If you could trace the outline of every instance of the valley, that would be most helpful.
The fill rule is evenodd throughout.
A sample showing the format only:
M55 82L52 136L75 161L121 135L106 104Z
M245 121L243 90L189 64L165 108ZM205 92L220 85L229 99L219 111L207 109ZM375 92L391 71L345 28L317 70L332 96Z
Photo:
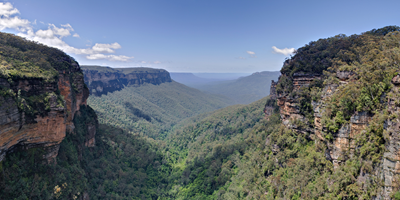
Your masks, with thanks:
M201 78L194 80L204 85L190 87L175 81L167 70L143 67L137 68L116 68L93 65L79 65L74 59L58 49L35 43L11 34L0 33L0 54L3 64L0 68L0 127L0 198L5 199L373 199L400 199L399 174L399 99L400 27L389 26L349 36L339 35L311 42L296 50L295 54L284 61L281 72L259 72L237 79L224 82L208 82ZM181 74L181 82L185 76L191 78L193 74Z

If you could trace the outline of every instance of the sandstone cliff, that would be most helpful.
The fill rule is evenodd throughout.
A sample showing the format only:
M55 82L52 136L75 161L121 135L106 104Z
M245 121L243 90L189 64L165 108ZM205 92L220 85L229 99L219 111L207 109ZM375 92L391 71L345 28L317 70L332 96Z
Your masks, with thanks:
M0 33L0 47L1 51L0 56L2 64L0 70L0 161L4 159L5 154L19 147L26 149L34 147L41 147L47 149L47 154L43 156L49 161L54 160L58 153L59 145L67 134L74 134L75 129L74 118L83 105L86 107L86 100L89 96L89 92L84 82L83 74L78 64L74 59L57 49L46 47L9 34ZM93 146L97 122L89 127L91 133L86 142L87 146Z
M91 94L98 96L120 90L126 86L131 85L138 86L147 83L158 85L159 84L172 81L170 75L167 71L162 69L142 68L115 68L96 66L82 66L85 82L88 85L90 93Z
M270 97L274 102L267 102L264 109L266 118L273 114L275 104L279 108L278 112L285 127L299 134L305 135L308 140L314 142L318 148L323 149L326 159L332 163L334 170L343 170L351 167L350 162L359 163L356 174L349 182L362 194L368 192L371 198L382 199L391 199L395 193L400 191L400 102L400 80L398 64L398 53L392 50L398 48L398 42L400 38L398 32L386 35L371 35L367 31L367 34L351 37L337 37L312 43L298 50L297 55L285 61L279 81L271 84ZM327 184L328 189L334 183ZM364 41L357 44L353 41ZM323 45L316 50L317 45ZM331 53L327 57L326 52ZM369 40L374 42L363 42ZM363 47L368 46L369 50ZM319 53L324 54L319 57Z
M326 84L318 95L318 101L312 101L314 121L310 123L304 114L300 110L301 103L299 97L285 93L277 94L275 88L277 83L271 83L271 99L276 99L277 104L283 125L301 134L307 135L310 140L324 143L327 148L325 152L326 159L332 162L334 167L337 168L348 159L353 156L355 148L361 148L356 146L356 140L363 136L367 131L369 124L375 115L370 112L354 112L350 118L349 122L341 125L339 129L332 134L332 138L327 137L328 127L322 121L325 113L330 111L327 105L334 94L340 92L342 85L346 85L355 80L349 79L354 73L337 71L336 78L340 81L336 84ZM399 187L400 175L400 123L397 117L384 121L384 128L388 136L385 144L386 150L382 159L381 163L374 167L373 173L369 174L361 171L360 175L356 178L359 183L364 183L372 176L378 177L384 182L377 199L390 199L393 189ZM399 97L400 93L399 74L392 79L393 86L390 92L396 95L388 99L387 105L389 114L399 116L400 112L400 108L398 102L394 97ZM296 75L292 77L295 88L293 91L298 92L303 88L308 86L314 81L322 79L320 75L309 75L305 77ZM273 106L270 102L265 105L264 112L267 118L273 113Z

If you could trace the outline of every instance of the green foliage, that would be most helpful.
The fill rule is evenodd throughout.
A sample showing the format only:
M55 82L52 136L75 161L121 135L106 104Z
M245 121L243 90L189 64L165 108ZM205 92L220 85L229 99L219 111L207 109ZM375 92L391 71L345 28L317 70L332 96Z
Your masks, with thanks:
M387 121L400 117L389 112L387 98L395 99L394 105L400 106L398 91L393 90L391 80L398 72L400 60L400 33L396 31L398 27L387 27L362 34L348 37L341 35L311 43L299 49L293 57L285 62L277 89L278 93L298 100L300 113L308 119L309 125L314 123L313 103L323 103L321 123L325 139L319 140L317 136L308 132L292 130L281 124L280 117L275 100L265 98L248 105L237 105L206 113L223 105L223 100L205 95L174 82L154 86L128 87L103 97L90 97L89 104L94 106L102 122L109 125L100 125L96 138L96 147L88 148L83 145L88 139L87 125L95 123L96 114L88 107L82 107L74 120L76 131L68 134L61 145L56 165L43 164L43 150L32 148L27 151L16 150L0 163L0 197L8 199L71 199L88 193L91 199L371 199L376 198L384 184L376 174L376 168L380 167L388 136L384 125ZM353 149L343 149L343 153L337 160L341 163L334 167L327 149L340 129L348 125L355 114L371 117L368 125L348 142L355 145ZM323 74L322 80L316 80L308 86L294 91L292 75L299 71ZM46 104L55 94L26 98L22 92L15 94L0 90L5 96L12 95L20 107L24 109L33 102ZM337 78L336 71L352 72L345 82ZM266 106L274 107L273 113L265 120L262 109ZM400 199L398 190L394 190L391 198ZM142 135L148 135L161 140L150 139Z
M262 108L268 98L264 98L249 105L237 105L218 110L207 116L198 116L185 121L185 125L175 128L173 132L166 138L165 159L174 166L170 182L172 190L169 193L173 199L214 199L223 194L231 177L236 173L237 168L236 163L239 157L246 156L247 149L252 146L255 139L252 129L257 126L264 124ZM270 120L277 121L277 117Z
M358 42L360 36L354 35L348 37L342 34L343 35L337 35L334 37L329 38L311 42L307 45L298 49L293 57L285 61L283 68L281 69L281 73L286 75L290 77L296 72L301 72L318 74L322 74L324 70L325 70L332 65L332 59L339 57L346 61L351 62L352 60L342 56L343 55L342 51L350 48L354 44Z
M82 106L74 121L76 132L67 134L66 138L62 141L57 159L57 164L49 164L42 158L46 151L41 148L32 148L28 150L16 149L14 153L8 155L0 165L0 196L4 199L69 199L80 198L87 193L91 199L156 199L163 196L165 190L168 190L166 174L170 172L170 167L167 163L163 163L163 158L158 146L154 141L144 137L130 134L119 129L103 125L100 126L96 135L96 147L88 148L83 145L87 139L87 124L95 123L95 112L89 107Z
M102 125L100 128L101 131L96 138L96 146L90 151L86 151L83 156L85 157L84 164L88 179L88 184L90 185L89 192L91 199L156 199L163 196L168 187L168 176L171 167L167 163L163 162L163 157L157 144L153 141L137 135L132 135L122 130Z
M277 86L276 85L276 90L277 94L288 94L292 92L294 88L293 86L293 82L291 78L285 75L281 75L283 76L280 76Z
M0 77L16 79L19 78L39 78L48 81L54 81L59 72L56 72L71 68L71 64L76 63L74 59L63 52L57 49L45 46L45 45L30 41L26 39L10 34L4 33L0 33L0 61L1 59L0 68Z
M158 69L142 67L128 68L115 68L99 66L85 65L83 65L81 66L82 70L96 71L100 73L100 72L107 73L122 73L126 74L135 73L154 73L167 72L166 70L162 69Z
M400 27L396 26L388 26L378 29L373 29L370 31L365 32L368 34L375 35L384 36L391 32L400 31Z
M91 95L88 100L88 104L96 111L99 117L99 122L128 130L135 133L141 133L153 138L164 138L171 127L186 118L202 113L220 108L226 106L224 99L217 96L203 93L198 90L191 88L175 82L170 82L158 85L148 84L138 87L126 87L120 91L116 91L107 95L103 95L99 97Z
M395 200L400 200L400 192L396 192L393 197Z

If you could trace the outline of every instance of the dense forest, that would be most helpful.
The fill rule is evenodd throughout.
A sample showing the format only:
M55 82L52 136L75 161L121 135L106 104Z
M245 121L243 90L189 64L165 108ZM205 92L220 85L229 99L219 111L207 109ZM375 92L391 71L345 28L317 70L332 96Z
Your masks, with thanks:
M74 120L77 131L68 134L61 144L56 163L50 164L43 161L42 148L17 148L0 163L0 196L5 199L102 199L400 199L399 175L397 169L400 107L399 99L400 27L389 26L381 29L376 29L357 35L340 35L311 42L300 48L284 62L279 79L271 95L246 105L236 105L225 107L228 103L224 97L206 94L175 82L126 87L119 91L100 96L90 96L88 102L91 107L83 107ZM95 147L86 148L83 144L88 131L83 127L98 116L99 122Z
M139 133L154 138L164 138L169 130L176 124L186 118L202 113L215 110L229 105L230 100L226 97L215 95L202 93L201 91L191 88L176 82L167 82L159 85L147 84L137 87L134 86L126 87L120 91L116 91L107 95L103 95L99 97L92 95L88 98L88 103L97 113L99 118L99 122L105 124L125 129L135 133Z
M96 135L96 146L90 149L84 148L83 142L87 133L79 131L75 134L70 134L62 141L56 165L43 162L43 150L39 148L33 148L26 151L20 150L8 155L5 161L1 162L1 168L2 172L0 184L0 198L5 199L89 199L136 199L156 199L164 194L168 178L163 174L171 170L167 163L162 165L163 159L162 152L153 140L134 135L120 129L100 124L99 130ZM75 119L78 125L76 130L83 130L85 120L92 119L94 114L93 110L83 109L81 116Z

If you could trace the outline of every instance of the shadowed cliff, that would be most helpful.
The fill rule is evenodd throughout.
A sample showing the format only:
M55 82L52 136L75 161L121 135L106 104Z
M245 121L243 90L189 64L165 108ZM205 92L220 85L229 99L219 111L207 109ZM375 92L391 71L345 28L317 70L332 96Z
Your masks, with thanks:
M89 88L90 94L98 96L105 94L111 93L115 91L119 91L127 86L139 86L148 83L156 85L163 83L172 81L170 75L167 71L162 69L142 68L114 68L98 66L87 66L83 65L82 68L84 73L85 81Z

